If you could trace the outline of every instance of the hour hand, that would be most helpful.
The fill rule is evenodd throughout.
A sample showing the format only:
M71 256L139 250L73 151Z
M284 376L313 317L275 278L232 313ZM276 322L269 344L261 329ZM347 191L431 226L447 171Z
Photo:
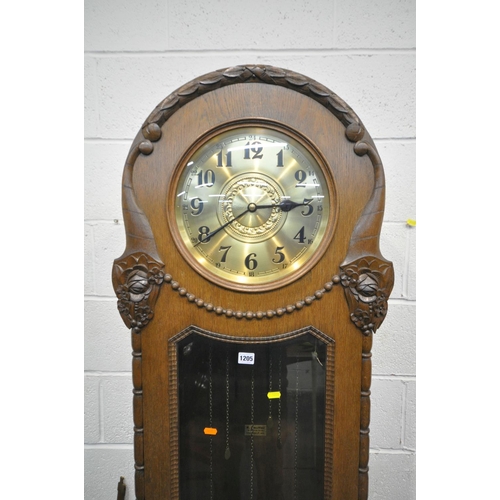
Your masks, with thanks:
M261 205L257 205L255 209L273 208L278 208L284 212L288 212L295 208L300 206L304 206L309 204L311 200L304 200L306 201L300 203L287 199L286 199L277 204Z
M279 208L284 212L288 212L297 207L306 205L310 203L310 200L305 201L300 203L287 199L286 199L282 201L276 206Z

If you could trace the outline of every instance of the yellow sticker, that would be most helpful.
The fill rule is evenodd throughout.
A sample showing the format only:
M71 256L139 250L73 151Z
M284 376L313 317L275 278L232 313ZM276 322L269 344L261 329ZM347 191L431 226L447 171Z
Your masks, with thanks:
M273 392L268 392L267 397L268 395L268 399L278 399L282 396L281 395L280 391L275 391Z
M204 427L204 434L207 435L216 435L217 433L217 429L215 428L206 427L205 429Z
M408 225L413 227L416 226L416 220L410 219L409 219L406 221Z

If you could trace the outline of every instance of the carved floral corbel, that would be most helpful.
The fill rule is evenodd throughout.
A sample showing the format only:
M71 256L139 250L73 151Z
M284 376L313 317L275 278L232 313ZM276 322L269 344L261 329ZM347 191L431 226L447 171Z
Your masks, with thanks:
M373 257L363 257L342 267L341 281L351 313L351 319L358 328L366 335L377 330L385 318L387 311L387 302L391 291L394 278L392 263Z
M143 327L147 325L153 316L153 309L161 285L164 279L163 264L144 253L135 253L115 261L113 268L113 284L118 300L118 309L124 322L128 328L132 329L134 333L139 333Z

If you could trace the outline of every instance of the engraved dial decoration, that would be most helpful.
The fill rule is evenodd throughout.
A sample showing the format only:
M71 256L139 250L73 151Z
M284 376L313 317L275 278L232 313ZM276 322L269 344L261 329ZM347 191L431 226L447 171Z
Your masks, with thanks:
M259 291L280 286L306 272L314 265L324 251L332 234L333 216L333 182L327 182L326 169L321 167L318 159L303 142L275 129L260 127L231 128L203 142L183 164L174 182L174 232L180 236L178 246L188 262L206 277L223 286L245 291Z

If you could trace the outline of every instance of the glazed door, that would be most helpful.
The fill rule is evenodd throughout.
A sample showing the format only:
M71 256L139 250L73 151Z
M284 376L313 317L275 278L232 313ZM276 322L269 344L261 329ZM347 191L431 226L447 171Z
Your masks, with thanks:
M328 353L329 339L306 333L248 342L209 333L190 332L176 343L178 374L179 432L179 485L181 500L293 499L306 497L311 500L324 499L325 473L325 451L326 371L332 364L332 350Z

